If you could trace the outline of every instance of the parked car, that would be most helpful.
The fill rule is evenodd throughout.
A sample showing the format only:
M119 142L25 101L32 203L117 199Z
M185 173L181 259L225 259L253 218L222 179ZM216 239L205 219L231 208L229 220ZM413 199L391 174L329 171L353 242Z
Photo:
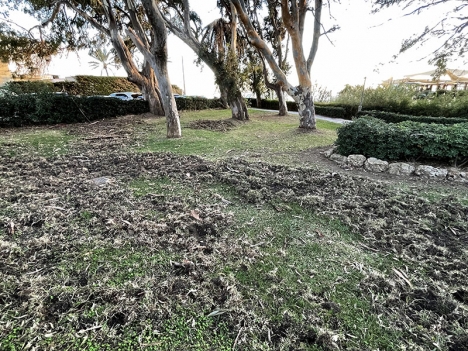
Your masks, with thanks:
M127 101L130 100L142 100L144 99L142 94L141 93L131 92L117 92L109 95L109 97L112 97Z

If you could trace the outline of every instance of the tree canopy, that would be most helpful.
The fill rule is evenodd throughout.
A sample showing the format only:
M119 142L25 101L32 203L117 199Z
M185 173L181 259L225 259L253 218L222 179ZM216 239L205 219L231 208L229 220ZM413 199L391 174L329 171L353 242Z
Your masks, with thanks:
M50 61L52 55L56 54L61 50L60 45L60 41L46 33L42 31L40 25L27 29L7 20L8 19L2 16L0 24L0 60L5 63L12 62L16 65L16 70L12 73L17 76L26 76L38 74L47 66Z
M377 12L392 6L400 6L404 12L406 16L416 16L429 11L434 13L434 21L426 26L422 32L413 34L412 36L403 41L400 51L401 54L412 48L426 44L430 40L436 40L439 44L430 56L429 63L437 65L441 72L445 70L447 61L454 57L464 57L468 49L468 0L373 0L374 11Z

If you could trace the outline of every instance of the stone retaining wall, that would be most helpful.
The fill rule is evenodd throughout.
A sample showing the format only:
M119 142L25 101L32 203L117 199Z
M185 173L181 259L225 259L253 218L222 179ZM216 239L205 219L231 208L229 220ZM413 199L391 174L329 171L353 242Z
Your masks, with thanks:
M358 168L364 168L367 172L382 173L388 173L394 175L416 176L435 179L444 179L461 182L468 183L468 172L462 170L454 167L446 169L447 168L439 168L427 165L414 165L409 163L399 162L391 163L377 159L372 157L368 158L362 155L349 155L348 157L335 153L335 148L331 148L323 153L325 157L339 164L343 167Z

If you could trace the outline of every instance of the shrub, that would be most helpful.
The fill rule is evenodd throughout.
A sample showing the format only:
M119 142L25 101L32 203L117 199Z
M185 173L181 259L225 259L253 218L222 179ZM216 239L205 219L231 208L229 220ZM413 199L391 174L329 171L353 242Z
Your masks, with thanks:
M72 123L83 122L129 114L138 114L149 112L149 107L147 102L142 100L135 100L125 101L114 98L101 97L97 96L89 97L79 97L68 95L62 95L47 93L39 94L25 94L0 98L0 126L18 126L40 124ZM197 110L220 107L220 101L217 99L210 99L194 97L176 99L179 110Z
M386 160L425 159L434 159L446 161L463 159L468 157L468 123L462 123L450 125L430 124L408 121L396 124L390 123L371 117L363 117L352 123L344 125L338 129L337 150L341 155L360 154Z
M334 118L342 118L342 119L346 118L346 110L342 107L331 106L315 105L315 110L316 114Z
M178 97L180 98L176 98L176 102L178 110L201 110L214 108L218 108L223 107L219 99L209 99L201 97L182 97L184 98Z
M150 110L146 101L137 100L131 101L124 101L117 99L102 97L76 97L64 95L50 94L24 94L0 99L0 126L19 126L37 124L71 123L82 122L128 114L139 114Z
M405 121L411 121L425 123L450 124L452 124L468 122L468 118L454 118L440 117L420 116L416 116L406 115L395 113L390 112L378 111L372 110L374 111L362 111L357 113L358 118L365 116L371 116L382 120L386 122L393 123L397 123Z
M54 86L52 82L42 81L10 81L5 84L3 88L8 91L12 92L12 93L17 95L26 94L36 94L52 92L54 91Z
M399 109L409 105L413 101L413 97L416 91L417 90L413 87L404 84L400 85L396 85L380 86L376 88L368 88L364 89L363 104L367 109L376 109L377 106L390 108L391 109ZM354 86L346 85L344 89L338 93L338 95L333 102L335 104L341 104L355 106L359 106L362 94L362 86Z
M338 106L334 104L317 103L315 106L315 110L316 114L334 118L338 118L351 119L351 115L347 112L347 108L342 106ZM279 103L278 100L261 100L261 108L269 110L278 110ZM297 104L293 101L287 101L286 103L289 111L297 111ZM249 105L256 107L256 99L248 99Z
M84 96L101 95L108 95L114 92L134 91L139 92L140 90L137 85L131 82L125 77L90 76L86 76L75 76L76 82L60 82L54 83L55 91L64 91L71 95L80 95Z

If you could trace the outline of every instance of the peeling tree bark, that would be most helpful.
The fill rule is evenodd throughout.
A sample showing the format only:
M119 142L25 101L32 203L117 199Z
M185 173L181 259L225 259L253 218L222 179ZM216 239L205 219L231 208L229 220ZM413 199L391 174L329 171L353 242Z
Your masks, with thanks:
M282 116L287 116L288 114L288 109L284 92L282 88L280 86L276 92L278 98L279 104L279 115Z
M304 89L298 86L292 94L292 96L296 103L298 107L298 112L300 119L300 123L299 128L310 129L316 129L315 109L313 101L311 89Z
M273 90L276 94L278 99L279 104L278 108L279 112L279 116L287 116L288 114L288 110L284 93L282 86L280 83L276 83L276 84L269 81L268 77L268 73L263 57L260 59L262 60L264 79L266 87Z
M222 87L219 84L218 86L220 90L220 100L223 107L224 108L229 108L228 99L228 94L227 90Z

